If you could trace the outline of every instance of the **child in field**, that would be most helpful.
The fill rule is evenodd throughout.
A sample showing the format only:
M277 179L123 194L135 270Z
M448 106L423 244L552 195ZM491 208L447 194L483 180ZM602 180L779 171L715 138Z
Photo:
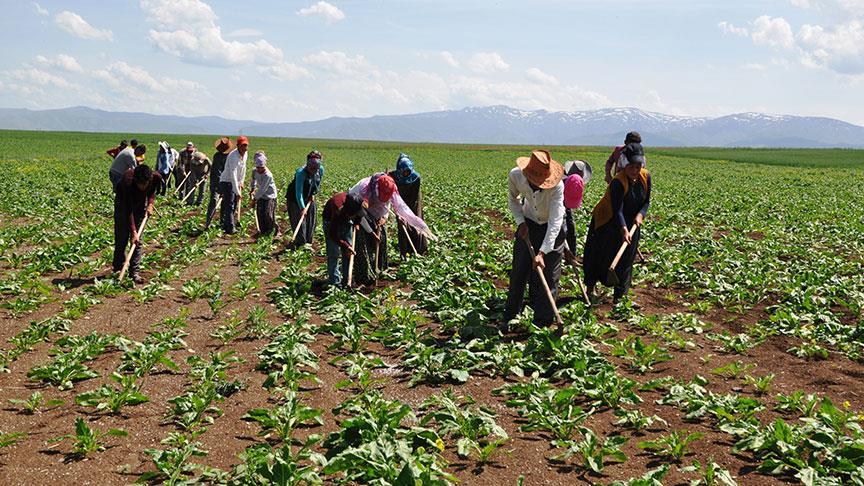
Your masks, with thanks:
M266 166L267 159L266 154L262 151L257 151L254 156L255 171L253 173L250 195L254 195L254 200L259 228L259 235L263 235L272 234L278 237L279 233L279 229L276 223L275 216L277 200L277 190L274 179L272 174Z

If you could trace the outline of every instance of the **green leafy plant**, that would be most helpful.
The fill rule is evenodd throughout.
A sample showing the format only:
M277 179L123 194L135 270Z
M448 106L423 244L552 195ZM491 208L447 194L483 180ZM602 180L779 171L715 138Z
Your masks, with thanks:
M645 343L637 336L629 336L623 341L617 341L612 351L612 355L621 357L628 361L632 369L640 373L644 373L653 369L653 365L665 361L671 360L672 357L665 348L660 347L657 343Z
M476 402L469 396L455 396L452 388L439 395L432 395L423 403L422 408L428 410L420 422L420 426L427 426L434 421L437 426L439 435L443 437L451 437L457 439L457 454L461 457L466 458L476 453L483 463L487 462L496 449L501 446L508 437L505 431L495 421L495 413L484 407L476 406ZM491 434L499 438L494 440L487 439Z
M301 403L295 391L288 390L281 399L281 403L275 407L270 409L259 408L248 411L241 419L257 422L261 428L261 435L266 437L272 435L283 441L290 442L295 428L311 425L323 425L322 411L305 405Z
M42 393L38 391L32 393L30 397L26 400L16 399L9 399L9 402L13 404L21 407L21 412L25 414L30 415L37 413L43 405L43 401L45 407L52 408L62 405L65 401L57 399L53 399L45 401Z
M662 436L655 440L639 442L638 447L651 452L656 456L668 458L679 462L687 455L692 452L688 449L689 445L704 436L700 433L690 433L687 431L680 431L676 430L667 435Z
M149 401L148 397L140 392L140 384L137 383L138 376L134 375L124 375L116 372L112 374L111 379L120 386L103 385L95 390L79 394L75 400L76 404L88 407L95 407L96 411L107 411L113 414L119 413L122 407L138 405Z
M566 449L563 453L556 455L553 459L557 461L565 461L574 456L581 458L581 466L596 473L601 473L604 467L610 462L625 462L628 458L620 448L627 442L627 438L616 435L601 440L594 432L586 427L580 427L579 431L583 437L582 441L570 440L558 440L552 443L557 447Z
M51 440L50 442L60 442L68 439L73 441L72 449L72 453L77 456L83 458L92 453L103 451L106 447L103 441L106 437L124 437L128 434L120 429L111 429L104 431L89 427L85 421L80 417L75 420L75 433L61 436Z

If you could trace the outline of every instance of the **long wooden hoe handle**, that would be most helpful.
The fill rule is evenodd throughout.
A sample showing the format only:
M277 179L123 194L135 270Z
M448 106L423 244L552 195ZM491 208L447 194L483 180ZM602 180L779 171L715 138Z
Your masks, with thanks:
M306 205L301 213L297 224L292 233L292 235L288 241L289 243L294 241L296 239L307 213L309 208L311 205L311 201L306 204Z
M183 186L186 181L191 174L191 170L184 178L181 182L177 187L174 192L173 195L176 196L179 191Z
M353 277L354 259L357 247L356 242L356 227L352 225L352 238L351 253L349 257L348 273L347 280L347 286L350 288L353 282Z
M610 265L610 270L614 271L628 245L628 244L625 240L621 246L611 264ZM629 232L630 237L632 238L638 226L634 223Z
M418 255L418 252L414 243L407 230L407 226L402 220L391 206L391 210L396 217L397 225L403 232L409 243L411 248L414 255Z
M121 270L118 281L122 281L127 271L131 261L132 256L136 248L137 244L133 242L131 247L127 254L125 260L124 265ZM146 224L149 217L146 213L137 236L138 236L139 240L143 234Z
M217 195L212 212L208 215L208 222L205 223L205 230L209 228L210 223L212 223L212 219L218 209L219 209L222 198L221 195Z
M542 269L538 266L534 266L534 259L536 258L536 254L528 238L522 238L529 250L532 260L532 265L537 273L542 284L550 304L553 310L559 329L562 328L564 323L556 304L554 296L552 294L549 286Z
M192 190L187 193L185 197L181 200L181 204L186 202L185 201L194 193L195 193L198 188L198 187L207 179L202 177L202 178L192 189Z

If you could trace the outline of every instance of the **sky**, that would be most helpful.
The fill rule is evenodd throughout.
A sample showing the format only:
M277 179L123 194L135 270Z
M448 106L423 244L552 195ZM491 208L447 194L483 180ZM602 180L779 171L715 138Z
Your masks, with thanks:
M632 107L674 115L715 116L744 112L824 116L864 125L864 0L482 0L268 0L239 2L224 0L0 0L4 13L0 25L0 107L47 109L82 105L100 109L190 116L215 115L236 119L276 122L308 121L335 116L402 114L500 104L527 110L576 111L610 107Z

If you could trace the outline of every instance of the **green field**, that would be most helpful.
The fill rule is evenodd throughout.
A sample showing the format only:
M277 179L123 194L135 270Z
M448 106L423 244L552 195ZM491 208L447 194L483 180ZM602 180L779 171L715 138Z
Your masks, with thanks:
M439 239L425 257L401 259L393 247L385 281L375 288L321 292L312 284L326 274L320 226L314 247L284 250L282 243L248 238L253 213L243 208L244 237L224 237L216 226L202 233L204 215L169 198L157 199L156 217L145 233L144 286L114 282L110 277L112 202L105 151L128 134L0 132L0 279L0 401L0 483L125 484L137 481L260 484L372 483L383 484L625 484L864 484L864 332L859 331L864 294L864 150L646 149L654 186L641 244L646 260L635 265L632 303L586 308L578 299L578 268L566 267L562 276L564 336L531 326L528 314L513 335L501 336L491 326L502 314L511 257L513 223L506 208L506 173L531 147L423 144L251 138L250 151L265 150L281 194L311 148L325 156L324 197L374 172L392 168L400 151L410 154L423 178L426 220ZM605 191L601 171L610 147L550 147L555 160L588 160L596 177L587 187L585 204L589 210ZM191 139L212 154L212 136L140 135L152 164L158 139L179 148ZM582 241L590 214L576 211L578 240ZM122 435L88 436L85 428ZM287 226L282 195L279 218Z

